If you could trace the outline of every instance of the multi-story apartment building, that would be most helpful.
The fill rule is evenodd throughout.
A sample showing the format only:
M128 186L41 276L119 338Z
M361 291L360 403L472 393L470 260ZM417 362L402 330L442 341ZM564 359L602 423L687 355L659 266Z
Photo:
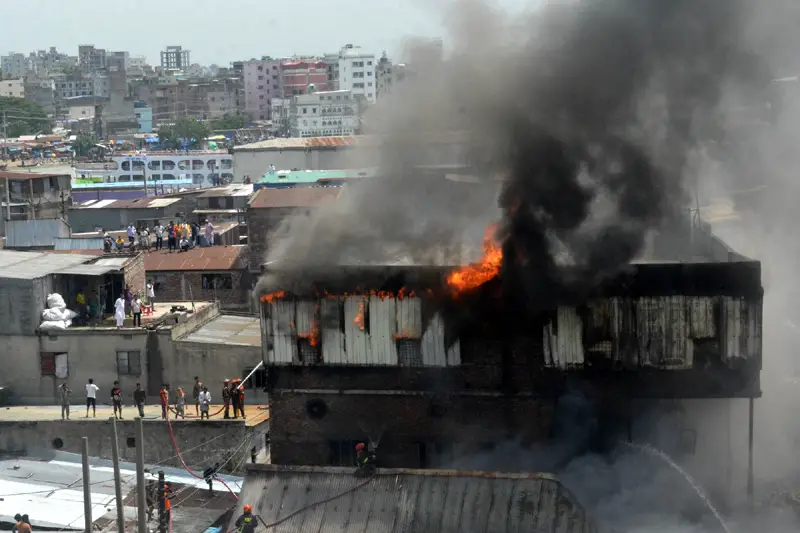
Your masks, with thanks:
M80 45L78 50L79 66L80 70L85 73L93 73L105 70L107 66L107 53L105 49L99 49L92 45Z
M86 76L76 77L62 75L54 76L53 80L57 99L62 99L80 96L91 96L99 98L107 98L110 94L110 81L108 76L96 74Z
M37 80L29 77L26 81L24 88L25 98L42 106L49 115L55 115L55 98L54 83L52 79L41 79Z
M290 129L290 112L292 101L290 98L272 98L270 105L270 113L272 124L272 130L275 135L280 136L288 136Z
M78 67L79 60L77 56L69 56L60 52L54 47L50 47L49 50L40 50L30 53L27 66L28 76L32 74L42 78L46 77L49 75L63 71L67 67Z
M344 90L337 91L326 91L294 96L292 100L289 118L291 137L345 136L357 133L360 122L359 118L358 105L353 96L352 91Z
M162 69L173 69L182 70L189 67L190 63L190 50L183 50L181 46L167 46L166 50L162 51L160 55Z
M251 120L269 120L271 112L271 101L274 97L281 96L282 72L280 61L269 57L265 57L260 60L245 61L241 65L242 77L244 85L244 111ZM235 62L234 71L238 68Z
M362 97L371 103L375 103L377 91L375 78L376 66L375 55L364 51L360 47L349 44L340 49L339 60L339 81L338 85L340 90L352 90L354 97Z
M27 61L24 54L12 52L5 56L0 57L0 70L2 70L3 76L5 78L17 79L24 78L27 72Z
M200 119L218 118L227 115L239 114L242 104L243 87L240 79L230 78L206 80L200 82L174 78L162 83L138 83L133 91L135 99L147 102L151 105L154 121L159 123L168 122L183 116L190 116Z
M331 54L325 54L321 60L326 64L328 73L328 81L327 86L328 90L339 90L338 80L339 80L339 53L335 53Z
M0 83L0 97L6 97L25 98L24 79L3 79Z
M281 75L283 83L283 97L291 97L297 95L307 94L310 86L314 86L313 90L320 91L328 90L328 67L325 62L317 59L298 59L283 61L281 67Z
M375 75L376 79L376 98L379 99L388 95L394 92L398 85L402 84L406 78L408 73L406 65L403 63L393 64L391 60L384 54L378 62Z

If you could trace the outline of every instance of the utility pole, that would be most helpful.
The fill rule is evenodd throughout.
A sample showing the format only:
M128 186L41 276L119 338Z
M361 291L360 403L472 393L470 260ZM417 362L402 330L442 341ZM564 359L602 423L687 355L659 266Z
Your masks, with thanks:
M142 418L138 417L135 419L136 431L136 484L137 498L138 520L137 525L138 529L138 533L148 533L147 525L146 492L144 469L144 441L143 422Z
M114 479L116 502L118 532L125 532L125 525L120 470L119 461L118 434L116 421L116 417L111 418L112 426L112 454L114 474Z
M83 481L84 503L85 529L85 533L93 533L92 506L91 499L90 478L88 437L82 437L82 475Z
M159 533L167 533L166 497L165 478L163 470L158 471L158 488L159 492L158 503L159 525Z
M4 140L3 149L3 159L4 161L8 159L8 148L7 143L8 145L7 130L7 113L4 109L3 114L3 136Z

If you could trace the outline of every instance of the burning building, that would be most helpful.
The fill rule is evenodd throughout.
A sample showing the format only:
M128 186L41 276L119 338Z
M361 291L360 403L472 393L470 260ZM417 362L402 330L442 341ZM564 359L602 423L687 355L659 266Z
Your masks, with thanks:
M499 443L516 440L527 450L553 441L568 396L578 393L594 406L592 413L573 413L583 430L579 449L601 449L610 442L635 438L637 422L655 402L709 398L752 398L760 395L762 289L759 263L735 253L698 221L675 232L654 237L645 256L581 293L535 302L521 301L515 280L503 277L505 253L488 233L481 259L468 266L362 265L303 272L303 281L292 282L279 263L266 266L284 280L286 289L261 294L263 348L271 400L271 461L291 465L351 465L354 443L368 440L380 447L380 461L388 467L460 467L459 460L492 450ZM530 470L555 471L576 449L557 459L543 456ZM675 238L692 243L670 259L661 254ZM671 437L686 440L680 431Z

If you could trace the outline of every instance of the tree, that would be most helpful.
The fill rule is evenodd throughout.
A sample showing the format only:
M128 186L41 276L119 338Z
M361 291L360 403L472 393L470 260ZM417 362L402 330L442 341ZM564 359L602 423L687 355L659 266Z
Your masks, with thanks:
M181 117L172 125L161 126L158 131L159 140L168 148L177 149L184 145L189 147L193 146L202 141L211 135L211 130L207 124L192 117Z
M99 141L93 134L85 134L83 133L78 135L76 139L72 144L73 152L76 157L88 157L91 149L94 148Z
M21 98L9 97L0 97L0 121L2 121L3 113L5 113L7 124L7 135L10 137L18 137L22 135L31 135L39 133L50 133L52 130L52 123L49 119L45 110L41 105Z
M249 121L248 117L241 115L226 115L221 118L212 120L210 123L210 128L215 131L220 130L234 130L243 128Z

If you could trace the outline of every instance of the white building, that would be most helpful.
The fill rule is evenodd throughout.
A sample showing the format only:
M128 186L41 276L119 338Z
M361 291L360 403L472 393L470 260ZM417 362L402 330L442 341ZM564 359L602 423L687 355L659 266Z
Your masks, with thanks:
M27 59L24 54L11 52L9 55L0 57L0 70L2 70L3 76L5 78L19 79L25 77L27 72Z
M25 98L24 79L5 79L0 82L0 97L6 97Z
M375 55L364 51L360 47L349 44L340 49L338 69L339 79L338 89L351 91L354 98L363 97L371 103L376 102L377 89L375 71L376 73L376 62Z
M356 134L360 124L358 104L351 90L339 90L337 91L326 91L294 96L292 102L289 115L290 132L292 137L347 136Z
M95 106L91 105L72 105L68 107L67 113L69 120L93 119L95 115Z

